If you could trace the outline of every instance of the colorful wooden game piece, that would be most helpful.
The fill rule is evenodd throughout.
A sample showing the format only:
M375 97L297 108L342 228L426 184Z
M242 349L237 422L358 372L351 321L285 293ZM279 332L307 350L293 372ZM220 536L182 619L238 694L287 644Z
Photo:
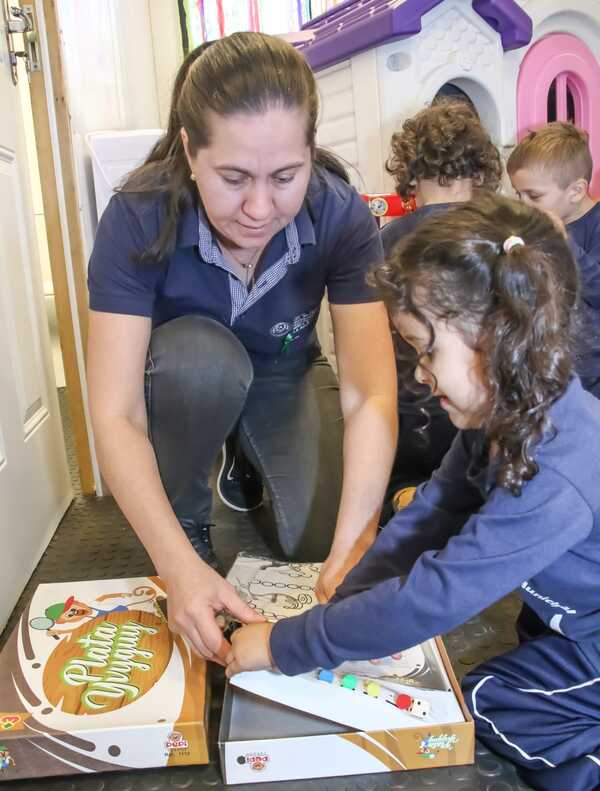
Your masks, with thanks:
M410 695L401 693L397 695L394 704L398 708L402 710L408 710L413 701L413 699Z
M371 681L372 682L367 683L365 690L366 694L372 697L378 698L381 694L381 689L380 685L375 682Z

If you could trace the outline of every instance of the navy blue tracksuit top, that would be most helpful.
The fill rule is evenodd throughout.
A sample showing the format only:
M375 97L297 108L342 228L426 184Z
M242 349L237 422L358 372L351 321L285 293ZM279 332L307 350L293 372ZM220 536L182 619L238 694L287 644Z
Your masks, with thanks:
M576 370L582 377L593 379L600 377L600 202L594 205L585 215L567 225L571 248L578 265L581 285L581 298L584 306L583 315L583 337ZM593 392L599 395L595 386Z
M358 565L348 575L330 602L275 624L271 637L271 649L275 665L289 676L318 667L333 668L344 660L383 657L453 629L516 588L524 601L551 628L577 644L600 671L600 400L583 390L577 376L549 411L554 430L546 433L534 452L540 471L524 485L519 497L494 483L494 462L478 469L475 465L482 436L480 431L460 431L438 470L418 490L414 502L391 520Z

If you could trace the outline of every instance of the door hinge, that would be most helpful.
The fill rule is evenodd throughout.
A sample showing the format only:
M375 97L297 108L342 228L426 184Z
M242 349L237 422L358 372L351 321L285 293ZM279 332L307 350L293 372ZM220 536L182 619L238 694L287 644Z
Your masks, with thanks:
M11 74L14 85L18 83L18 58L24 59L28 77L32 71L40 70L39 50L37 32L35 28L35 21L33 4L24 4L20 6L10 6L8 0L0 0L2 4Z

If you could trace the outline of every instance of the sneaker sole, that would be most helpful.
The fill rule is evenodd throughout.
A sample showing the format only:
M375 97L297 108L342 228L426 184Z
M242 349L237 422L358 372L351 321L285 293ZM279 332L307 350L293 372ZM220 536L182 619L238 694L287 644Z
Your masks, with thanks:
M217 479L217 492L221 500L226 506L232 510L243 513L253 512L262 506L264 501L263 499L255 506L248 508L241 507L230 502L223 494L220 483L223 475L226 461L226 454L224 450L222 450L222 460Z

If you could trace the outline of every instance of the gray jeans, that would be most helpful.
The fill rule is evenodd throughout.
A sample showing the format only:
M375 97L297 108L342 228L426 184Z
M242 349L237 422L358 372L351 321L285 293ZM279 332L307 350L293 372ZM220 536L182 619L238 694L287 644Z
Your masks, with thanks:
M341 489L343 425L337 379L324 356L309 363L298 357L282 357L255 370L243 345L226 326L203 316L184 316L162 325L152 332L147 360L145 384L149 431L165 490L178 519L202 524L210 521L212 498L209 477L223 443L235 428L240 448L260 474L272 504L278 541L286 558L304 561L322 561L329 551L333 537Z

